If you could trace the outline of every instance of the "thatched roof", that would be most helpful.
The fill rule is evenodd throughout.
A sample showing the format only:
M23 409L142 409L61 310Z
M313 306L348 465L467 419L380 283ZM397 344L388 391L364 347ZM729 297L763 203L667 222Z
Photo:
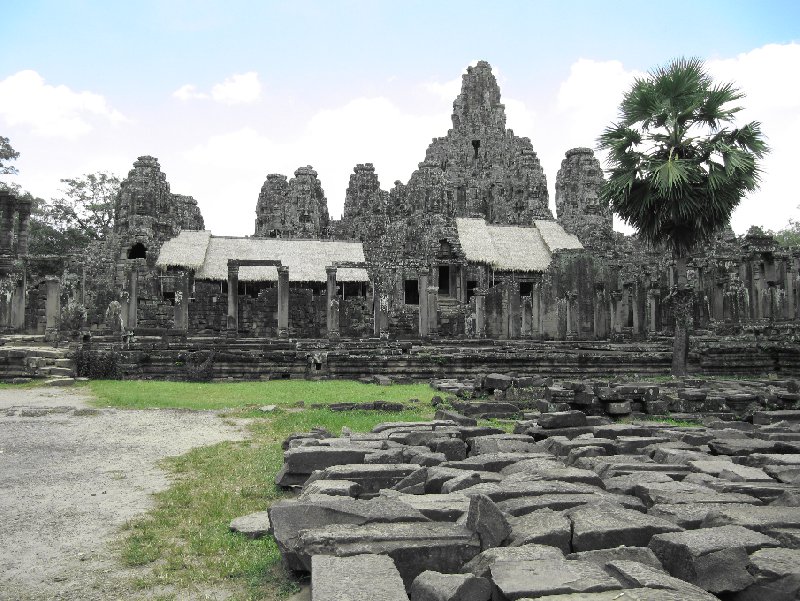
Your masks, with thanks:
M182 231L177 237L166 242L162 247L157 263L159 267L182 267L196 269L196 279L222 281L227 280L229 259L248 260L280 260L284 266L289 266L289 281L310 282L327 282L326 267L338 262L364 262L362 243L307 240L264 239L207 236L205 246L201 249L195 232ZM239 281L278 281L277 268L269 266L241 266L239 272ZM366 270L359 268L338 268L337 281L358 282L370 281Z
M583 248L577 238L565 232L558 223L549 221L536 221L534 226L525 227L521 226L489 225L483 219L457 218L456 223L460 244L466 259L470 262L485 264L501 271L538 272L546 270L551 261L553 252L564 249L579 249Z
M197 270L203 265L208 244L212 232L205 230L182 230L176 237L166 241L161 248L157 262L158 266L163 268L172 267L180 267Z

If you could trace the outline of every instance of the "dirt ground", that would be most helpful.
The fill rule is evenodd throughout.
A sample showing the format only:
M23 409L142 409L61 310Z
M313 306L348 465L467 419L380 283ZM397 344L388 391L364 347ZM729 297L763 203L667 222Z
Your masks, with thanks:
M91 409L88 389L35 388L27 389L0 389L0 600L101 600L130 598L129 582L133 573L119 566L110 544L119 536L119 528L128 520L148 510L152 504L151 494L169 486L165 473L155 465L164 457L184 454L192 448L245 437L243 429L225 424L214 412L160 410ZM214 598L203 593L198 598Z

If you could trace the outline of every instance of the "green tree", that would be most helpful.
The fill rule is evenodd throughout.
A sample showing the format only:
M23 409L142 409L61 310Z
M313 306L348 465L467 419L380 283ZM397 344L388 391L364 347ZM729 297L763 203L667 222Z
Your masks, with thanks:
M114 210L114 201L120 187L119 177L101 172L73 179L62 179L61 182L66 186L61 190L63 196L52 200L48 208L52 223L61 231L75 230L88 240L103 240L113 228Z
M9 174L17 174L17 169L9 164L9 161L15 160L19 157L19 153L13 149L8 138L0 136L0 175Z
M744 96L732 83L715 84L699 59L680 58L636 80L619 107L619 120L604 130L598 141L599 149L608 151L609 177L599 195L623 220L635 227L643 240L671 251L676 261L678 285L674 295L676 321L672 371L674 375L685 375L688 355L691 293L687 288L686 261L693 249L709 239L729 221L732 211L746 193L757 189L760 178L759 160L768 151L758 121L734 128L734 118L741 108L728 106Z
M769 232L778 242L782 247L800 247L800 221L790 218L787 225L785 227L773 232L774 231Z

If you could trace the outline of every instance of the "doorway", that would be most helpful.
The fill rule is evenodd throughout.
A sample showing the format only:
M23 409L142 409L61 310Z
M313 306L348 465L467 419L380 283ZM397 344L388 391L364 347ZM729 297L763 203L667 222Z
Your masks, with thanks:
M451 288L450 287L450 266L438 266L438 280L439 284L438 289L439 294L445 296L449 296Z

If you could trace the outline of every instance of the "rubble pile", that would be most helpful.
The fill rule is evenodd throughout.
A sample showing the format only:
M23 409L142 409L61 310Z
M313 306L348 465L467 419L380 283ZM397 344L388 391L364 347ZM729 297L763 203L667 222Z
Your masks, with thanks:
M313 601L384 599L410 601L607 600L681 601L795 599L800 593L800 410L753 411L752 422L707 418L699 428L665 423L614 423L610 418L574 410L547 413L516 422L513 434L451 410L440 409L433 421L384 423L365 433L334 437L323 429L291 436L285 443L284 464L276 483L299 490L297 498L276 502L269 510L271 529L288 570L311 573ZM591 392L602 404L655 402L661 393L651 387L628 386L607 395ZM547 383L552 397L572 406L585 390Z

